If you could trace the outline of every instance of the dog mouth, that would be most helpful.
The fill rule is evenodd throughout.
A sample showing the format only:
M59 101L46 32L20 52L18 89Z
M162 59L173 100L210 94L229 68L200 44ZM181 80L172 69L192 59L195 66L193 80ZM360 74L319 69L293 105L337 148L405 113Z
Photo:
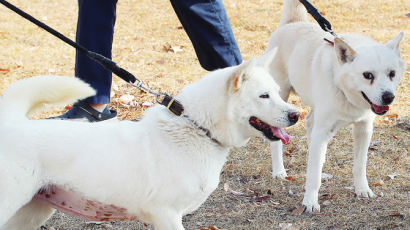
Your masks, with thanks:
M371 106L372 111L376 114L379 115L384 115L389 110L389 106L385 105L380 106L373 104L370 100L366 95L365 93L361 92L364 98Z
M256 129L262 132L266 138L267 137L270 140L274 141L281 140L284 145L288 144L290 140L290 136L282 129L277 127L272 126L260 120L259 118L252 116L249 120L250 125Z

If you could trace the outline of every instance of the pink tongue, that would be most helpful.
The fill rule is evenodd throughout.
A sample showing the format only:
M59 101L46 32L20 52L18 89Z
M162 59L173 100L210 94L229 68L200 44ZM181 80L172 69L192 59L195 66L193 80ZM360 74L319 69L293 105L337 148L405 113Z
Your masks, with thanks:
M372 107L376 113L383 113L388 111L389 110L389 106L379 106L372 104Z
M279 128L273 127L271 127L271 130L274 135L275 137L276 135L276 137L281 139L283 144L288 144L290 140L290 136L283 130Z

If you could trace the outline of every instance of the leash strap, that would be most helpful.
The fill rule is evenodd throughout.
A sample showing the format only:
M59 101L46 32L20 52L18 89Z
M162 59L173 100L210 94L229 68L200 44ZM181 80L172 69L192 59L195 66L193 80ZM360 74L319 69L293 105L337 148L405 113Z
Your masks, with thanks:
M0 0L0 3L21 16L31 22L55 36L84 54L91 59L95 61L101 65L106 69L110 71L125 81L129 83L139 89L155 95L158 103L165 106L173 113L178 116L179 116L183 113L184 109L183 105L178 101L171 96L167 94L154 91L147 87L143 86L142 81L137 78L132 74L126 70L118 66L116 63L100 54L90 51L85 48L47 25L28 14L5 0ZM134 84L137 80L138 82L135 86ZM162 101L161 96L164 96Z
M318 23L323 30L332 34L333 36L338 37L336 33L332 30L330 22L320 14L318 10L307 0L299 0L304 6L308 12Z

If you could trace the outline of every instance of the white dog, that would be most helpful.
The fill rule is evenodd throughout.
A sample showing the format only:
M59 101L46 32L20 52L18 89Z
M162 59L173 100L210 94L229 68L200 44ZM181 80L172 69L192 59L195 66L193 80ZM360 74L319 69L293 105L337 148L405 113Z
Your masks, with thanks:
M325 32L316 24L307 22L307 12L301 3L297 0L285 0L280 26L271 36L267 52L278 46L278 54L270 66L271 73L281 88L280 94L284 100L288 98L290 91L294 90L301 98L303 103L313 108L306 120L308 134L309 148L305 192L303 203L307 208L308 213L314 210L319 211L318 194L321 183L321 174L328 142L342 126L353 124L354 148L354 162L353 169L354 185L356 194L366 197L373 197L375 193L369 188L366 173L367 152L371 139L375 114L381 115L387 112L394 98L394 94L406 66L400 55L399 44L403 36L402 32L394 39L386 44L380 44L366 37L355 35L342 35L338 38L334 38L329 34ZM280 142L271 142L273 177L283 178L287 176L282 162L282 146Z
M293 125L298 119L297 110L280 98L278 86L266 69L274 56L274 51L263 58L262 68L253 61L212 72L196 83L185 87L176 98L186 107L183 116L177 116L169 112L166 107L158 105L148 110L141 121L89 123L55 120L28 120L25 115L44 108L44 104L66 104L91 95L95 92L86 84L74 78L62 77L36 77L20 81L10 86L0 101L0 229L5 230L35 229L48 219L55 208L69 214L90 220L104 221L137 219L154 225L155 229L172 230L183 229L182 216L197 209L217 187L221 170L231 147L244 145L253 136L288 142L289 136L280 128Z

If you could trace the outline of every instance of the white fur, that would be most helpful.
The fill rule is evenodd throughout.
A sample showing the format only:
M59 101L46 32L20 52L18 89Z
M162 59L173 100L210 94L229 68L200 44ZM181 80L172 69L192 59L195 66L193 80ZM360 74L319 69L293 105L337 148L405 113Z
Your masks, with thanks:
M375 115L371 110L370 104L365 100L361 93L365 93L374 105L382 105L381 97L384 92L394 92L399 83L405 67L404 63L400 56L399 44L403 36L402 32L394 39L385 45L377 43L369 38L358 35L341 35L341 39L335 39L334 47L323 39L334 40L331 35L325 32L317 25L306 21L307 10L301 10L301 5L298 0L285 0L280 27L272 34L267 51L278 46L277 56L270 66L271 73L281 88L281 96L286 101L292 88L300 96L304 104L313 108L306 120L309 144L309 152L307 169L306 190L303 202L309 212L320 209L318 201L318 194L321 183L321 174L328 142L342 126L353 124L354 148L354 160L353 173L355 190L358 195L372 198L374 194L369 187L366 175L367 150L370 143ZM273 177L283 178L287 176L282 160L282 147L280 142L271 142ZM363 72L370 71L374 74L375 78L373 83L363 77ZM387 76L390 70L396 71L396 75L392 80Z
M266 70L255 65L256 61L250 61L239 66L231 67L212 72L196 83L185 87L176 98L185 106L185 114L201 126L210 130L212 137L218 140L222 146L215 143L187 119L173 115L165 107L157 105L147 111L140 122L87 123L58 120L28 120L24 115L39 107L44 103L62 103L62 99L70 101L91 95L92 91L87 85L74 78L58 77L36 77L13 84L5 93L0 104L0 191L0 229L35 229L45 221L52 212L50 208L32 198L41 187L50 184L58 185L81 194L88 199L125 208L130 215L136 216L142 221L153 224L156 229L169 230L184 229L182 225L182 216L195 210L201 205L218 185L220 173L231 147L244 145L250 137L264 136L249 124L249 117L256 116L272 125L279 127L289 127L288 113L297 111L279 97L279 88ZM266 93L271 94L269 99L258 97ZM273 55L267 55L269 62Z

